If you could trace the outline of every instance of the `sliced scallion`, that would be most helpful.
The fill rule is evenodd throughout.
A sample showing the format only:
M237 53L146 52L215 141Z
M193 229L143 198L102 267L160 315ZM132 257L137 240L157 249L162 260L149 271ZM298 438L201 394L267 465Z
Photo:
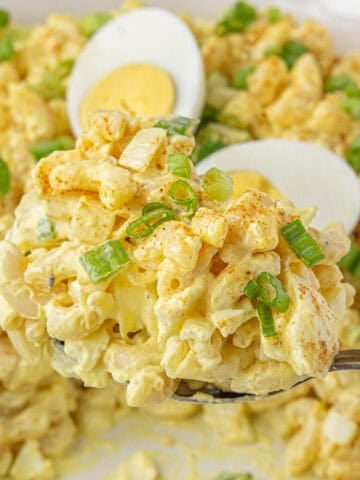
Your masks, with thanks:
M62 150L70 150L74 148L75 142L73 138L68 136L64 136L51 140L43 141L33 145L30 147L30 151L37 162L44 157L46 157L55 151Z
M143 207L142 211L142 215L146 215L148 213L152 211L161 209L170 210L170 209L168 206L161 202L150 202Z
M197 145L194 150L191 156L191 160L195 165L203 159L215 152L225 147L225 143L219 140L220 141L210 140L209 140L205 142L205 143Z
M271 6L266 9L265 14L266 19L268 22L269 23L277 23L281 18L281 13L280 9L274 6Z
M207 171L204 175L202 179L202 188L212 200L224 201L228 200L231 196L233 192L233 181L231 177L221 170L215 167L213 167Z
M81 30L85 35L89 37L93 35L93 34L110 20L112 19L112 15L107 12L101 12L97 13L93 13L82 16L79 21L79 25Z
M4 28L5 27L9 24L10 20L10 15L8 11L4 9L0 9L0 28Z
M170 195L174 202L180 205L187 206L184 216L193 216L197 208L197 200L196 193L189 183L183 180L177 180L172 186L170 190Z
M256 19L256 11L254 7L247 3L243 1L238 1L227 11L221 21L217 24L215 32L219 35L224 35L229 33L238 32L244 32Z
M173 135L177 134L182 135L187 135L192 126L195 125L195 121L190 118L181 116L168 120L160 120L155 123L154 127L158 128L162 128L166 130L168 134Z
M121 243L117 240L109 240L104 243L84 253L79 259L81 264L92 282L96 284L107 280L129 265L130 260Z
M279 312L286 312L288 309L290 304L290 300L289 296L284 289L282 284L280 280L267 272L261 272L257 277L256 282L258 286L259 292L259 296L265 304L269 305L273 309Z
M345 91L345 92L349 89L351 90L357 87L356 83L349 77L344 75L334 75L336 76L331 76L326 79L324 83L324 93L328 93L336 91Z
M241 68L242 69L237 70L234 76L232 84L233 87L239 90L246 90L248 87L247 83L248 77L251 74L255 71L256 67L253 65L247 65Z
M248 298L252 300L256 300L259 296L260 292L259 293L259 289L255 282L252 280L250 280L246 285L244 289L244 293Z
M277 335L273 315L270 306L261 301L258 301L256 306L260 321L261 331L264 337L272 337Z
M12 39L9 35L4 35L0 40L0 62L8 61L11 60L14 54L13 40Z
M170 209L166 208L160 208L153 210L148 207L147 212L137 219L131 222L128 226L126 230L127 235L132 238L140 239L144 238L154 232L157 227L163 223L174 219L175 215Z
M308 51L306 46L300 42L293 40L288 40L282 47L279 55L284 61L287 65L290 70L302 55Z
M355 171L356 173L360 173L360 137L356 137L346 151L346 160Z
M11 183L11 174L8 166L6 162L1 158L0 159L0 196L4 195L9 192Z
M357 244L352 243L350 250L338 263L339 267L351 273L353 277L359 279L360 277L360 248Z
M318 244L305 229L305 228L299 219L297 219L288 224L280 230L282 234L292 250L307 267L311 267L326 257Z
M182 153L169 154L167 160L168 167L168 171L173 175L186 178L191 178L191 165L190 160L188 156Z
M360 120L360 98L355 96L351 97L347 97L340 100L340 107L346 112L353 118L356 120Z
M37 231L39 239L44 240L52 240L56 237L55 226L55 225L51 218L47 215L46 215L40 219L37 225Z

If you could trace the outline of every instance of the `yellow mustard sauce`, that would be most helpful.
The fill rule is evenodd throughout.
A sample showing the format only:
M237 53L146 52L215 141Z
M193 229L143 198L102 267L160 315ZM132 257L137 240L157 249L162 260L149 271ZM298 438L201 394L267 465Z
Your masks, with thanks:
M111 110L120 110L130 115L137 116L148 116L169 115L173 110L176 96L174 84L170 76L163 70L156 66L148 64L129 64L120 67L111 72L101 79L87 94L81 103L80 112L80 119L81 125L84 130L88 127L88 116L90 112L100 109Z
M256 189L263 192L268 194L272 200L280 199L284 198L278 189L268 180L265 177L258 173L250 171L233 171L229 173L233 180L233 193L232 198L238 198L241 194L250 189Z

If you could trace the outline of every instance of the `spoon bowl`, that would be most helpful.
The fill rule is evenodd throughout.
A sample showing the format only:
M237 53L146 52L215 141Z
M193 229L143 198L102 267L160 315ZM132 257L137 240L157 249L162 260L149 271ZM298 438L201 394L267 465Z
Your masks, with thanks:
M259 173L268 179L284 196L290 200L299 208L311 206L319 207L312 224L317 228L325 228L330 222L341 221L344 225L347 233L351 233L359 220L360 212L360 181L352 169L342 158L320 146L297 141L277 139L270 139L233 145L217 151L208 157L197 166L199 173L205 173L210 167L218 167L228 172L235 171L251 171Z

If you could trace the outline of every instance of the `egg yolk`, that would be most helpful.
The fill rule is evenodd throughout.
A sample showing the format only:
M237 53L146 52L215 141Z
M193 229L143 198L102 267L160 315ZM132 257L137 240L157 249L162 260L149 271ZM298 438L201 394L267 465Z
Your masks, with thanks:
M260 174L250 171L234 171L229 173L233 180L233 198L238 198L241 194L250 189L254 188L268 194L272 200L280 199L284 198L277 188L268 180Z
M175 90L173 82L170 76L163 70L156 66L148 64L129 64L120 67L108 74L97 83L87 94L81 103L80 112L80 120L82 128L86 129L88 125L88 116L90 112L100 109L109 110L120 110L130 115L143 117L150 116L166 115L172 113L175 101Z

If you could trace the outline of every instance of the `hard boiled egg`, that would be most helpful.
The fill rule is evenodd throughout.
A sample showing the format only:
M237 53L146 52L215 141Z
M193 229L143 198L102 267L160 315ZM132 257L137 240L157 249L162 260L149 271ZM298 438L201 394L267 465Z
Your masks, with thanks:
M262 175L271 182L272 186L286 198L292 201L299 208L311 206L318 207L317 213L313 221L313 225L318 228L323 228L331 222L340 221L344 224L346 230L349 234L354 228L359 220L360 212L360 185L359 180L353 170L342 158L318 145L297 141L277 139L254 141L235 145L219 150L202 161L197 167L200 174L212 167L218 167L228 172L245 171L256 172Z
M110 21L91 38L77 60L70 77L67 98L68 113L74 134L78 137L86 126L88 112L97 109L108 109L121 110L136 116L146 116L172 114L195 118L200 117L205 97L205 74L200 50L192 33L185 23L172 13L164 9L147 7L129 12Z

